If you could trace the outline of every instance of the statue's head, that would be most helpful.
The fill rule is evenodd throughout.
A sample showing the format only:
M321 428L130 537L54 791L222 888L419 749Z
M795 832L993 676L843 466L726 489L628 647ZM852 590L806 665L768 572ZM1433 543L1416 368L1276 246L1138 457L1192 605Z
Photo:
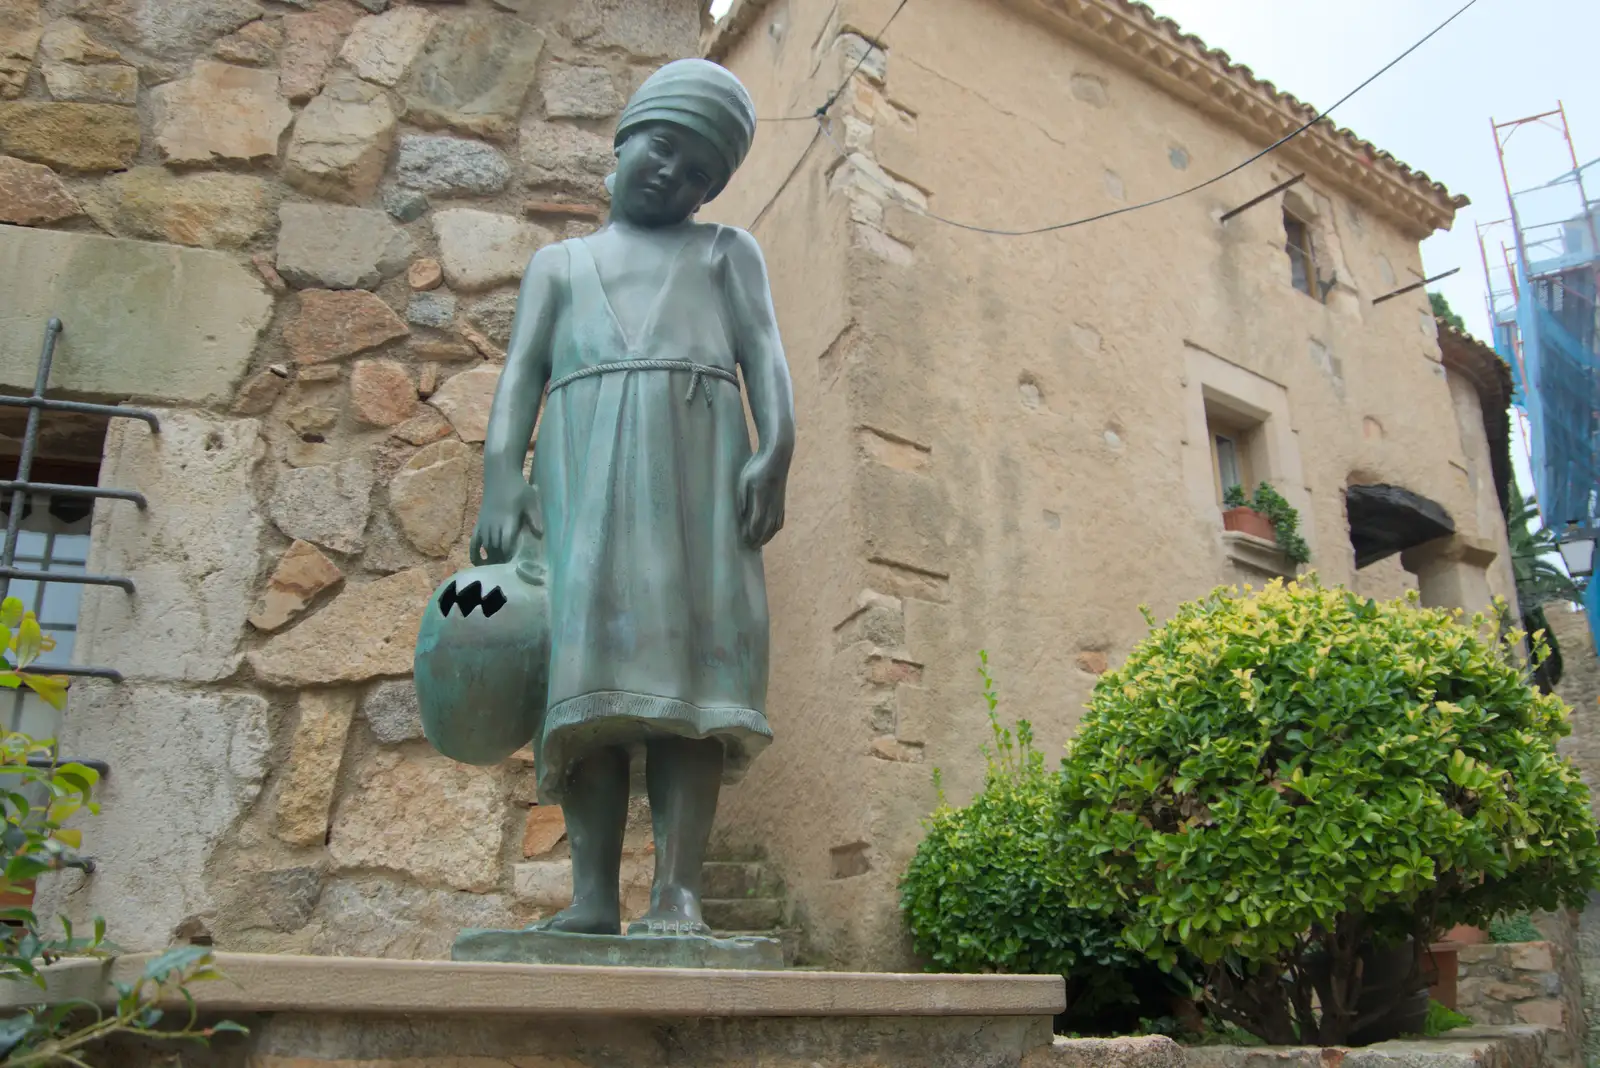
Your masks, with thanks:
M644 81L623 111L616 130L617 171L606 182L612 193L612 214L644 226L672 225L683 221L721 192L748 151L755 131L755 111L747 91L729 70L704 59L683 59L665 65Z

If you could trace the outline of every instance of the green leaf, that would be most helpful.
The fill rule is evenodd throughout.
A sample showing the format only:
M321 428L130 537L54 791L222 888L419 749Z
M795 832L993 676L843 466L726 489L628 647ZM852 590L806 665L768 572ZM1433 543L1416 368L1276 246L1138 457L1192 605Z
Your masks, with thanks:
M22 682L59 712L65 707L69 680L66 676L56 675L40 675L29 672L22 675Z
M0 1019L0 1056L9 1055L28 1035L35 1025L34 1017L28 1013Z
M148 962L143 971L143 978L159 983L164 983L175 977L182 977L201 963L211 958L213 951L209 946L182 945L170 948Z
M43 644L43 634L36 619L30 612L22 621L15 640L16 668L24 669L35 660L41 652Z
M6 628L14 630L22 620L26 610L23 601L19 598L12 596L7 596L0 603L0 625L4 625Z

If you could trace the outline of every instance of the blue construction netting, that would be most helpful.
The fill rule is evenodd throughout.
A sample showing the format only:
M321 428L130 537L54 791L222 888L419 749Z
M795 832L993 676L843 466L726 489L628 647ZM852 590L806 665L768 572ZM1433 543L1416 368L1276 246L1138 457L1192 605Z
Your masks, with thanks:
M1524 415L1530 471L1543 524L1559 537L1565 532L1596 533L1600 528L1600 330L1596 318L1596 283L1600 261L1592 241L1584 239L1591 220L1583 219L1583 228L1563 227L1560 256L1529 264L1523 243L1519 242L1514 308L1494 316L1494 347L1513 369L1513 403ZM1584 583L1583 598L1594 647L1600 650L1600 583L1591 578Z
M1514 370L1515 402L1526 414L1531 471L1544 524L1557 531L1573 524L1587 528L1595 524L1600 483L1600 352L1596 349L1594 269L1581 267L1554 277L1529 277L1521 272L1514 328L1521 339L1521 354L1516 354L1510 329L1496 329L1496 347Z

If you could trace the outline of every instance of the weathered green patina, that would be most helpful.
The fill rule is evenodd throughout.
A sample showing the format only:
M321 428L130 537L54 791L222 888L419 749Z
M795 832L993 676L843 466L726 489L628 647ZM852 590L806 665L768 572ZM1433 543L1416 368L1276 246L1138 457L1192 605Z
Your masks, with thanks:
M502 591L507 601L490 616L443 614L449 583L436 596L419 650L418 688L430 739L442 751L484 759L532 743L541 799L562 804L573 854L573 905L538 925L542 931L620 935L619 872L631 756L643 752L657 849L651 909L628 933L704 937L699 876L722 782L737 777L772 737L765 715L769 631L761 549L783 525L786 480L794 443L792 394L761 251L747 231L694 221L698 208L722 190L748 150L756 122L749 96L731 72L705 60L681 60L662 67L641 85L618 121L610 219L598 233L541 248L525 273L486 438L483 504L471 544L476 568L453 578L457 599L467 583ZM539 620L539 592L506 562L536 539L547 569L548 653ZM544 411L530 485L522 468L543 397ZM760 443L752 450L739 387L741 376Z
M471 568L454 575L436 590L422 618L414 660L414 674L425 736L438 751L454 760L477 765L496 765L533 740L544 714L549 652L549 608L542 540L525 530L513 560Z

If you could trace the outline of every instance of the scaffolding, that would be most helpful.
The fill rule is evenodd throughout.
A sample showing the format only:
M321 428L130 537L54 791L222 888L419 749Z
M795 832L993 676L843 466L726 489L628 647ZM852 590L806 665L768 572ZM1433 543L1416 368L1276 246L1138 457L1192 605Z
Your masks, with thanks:
M1543 524L1561 541L1592 542L1600 531L1600 323L1596 316L1597 279L1600 275L1600 205L1586 190L1600 181L1600 157L1581 164L1564 107L1505 122L1491 122L1510 215L1477 226L1494 347L1513 369L1513 400ZM1600 583L1588 582L1584 593L1592 630L1600 631Z

